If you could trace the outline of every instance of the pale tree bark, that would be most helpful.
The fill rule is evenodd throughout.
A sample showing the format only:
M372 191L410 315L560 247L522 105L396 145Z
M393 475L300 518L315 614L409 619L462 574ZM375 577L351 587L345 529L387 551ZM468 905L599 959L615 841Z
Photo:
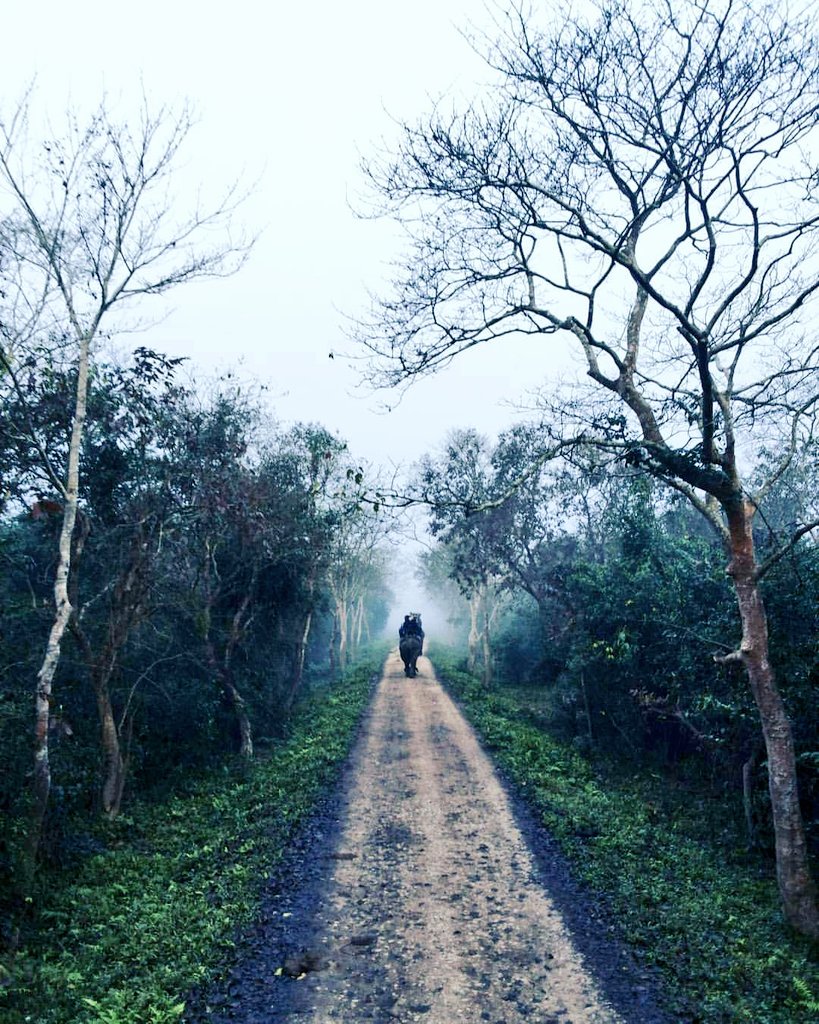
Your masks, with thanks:
M785 915L790 924L802 934L819 937L819 909L816 886L811 875L803 820L799 801L796 762L791 727L770 661L767 618L759 584L761 570L754 551L753 524L759 501L746 496L737 465L735 421L727 395L714 386L709 365L699 365L698 373L712 399L704 407L718 406L722 415L723 446L717 447L713 434L713 413L703 413L703 446L711 451L705 466L690 462L669 446L652 407L635 382L635 368L647 295L639 287L628 330L630 358L614 382L604 378L586 346L590 374L610 390L615 390L637 418L646 448L646 469L684 494L715 528L726 545L730 560L726 571L734 586L741 626L741 645L735 653L715 660L743 664L758 711L768 762L772 818L775 840L777 881Z
M359 595L352 609L351 616L350 639L350 647L353 658L355 657L361 642L363 630L363 616L364 612L363 603L363 598Z
M485 687L489 688L492 684L493 680L493 672L491 642L490 625L491 619L489 605L489 599L488 588L484 588L482 604L482 619L481 640L483 667L483 680Z
M336 598L336 617L338 625L337 631L338 641L338 664L339 670L343 672L347 668L350 624L349 604L345 594Z
M480 642L481 638L478 626L481 602L480 594L474 590L469 597L469 603L470 625L467 643L467 666L469 673L475 674L479 661Z
M496 610L492 605L492 600L489 586L485 584L475 585L470 593L469 600L470 625L467 643L467 667L470 673L477 674L479 669L484 686L489 688L493 683L492 647L491 643L492 623Z
M348 637L348 608L346 596L348 588L348 569L340 544L333 556L333 562L329 569L327 581L332 602L332 625L327 654L331 678L342 672L346 668Z
M364 599L363 595L359 595L356 605L355 615L354 636L354 645L356 652L360 647L365 636L368 643L371 640L369 623L367 618Z
M33 876L50 794L51 776L49 749L49 721L54 677L59 663L62 641L72 615L72 608L69 596L69 579L71 568L72 540L77 517L79 484L79 467L82 439L87 410L87 399L90 341L88 334L83 334L80 339L77 386L67 464L66 481L63 491L63 512L54 587L55 614L49 634L47 646L37 678L35 702L35 737L31 819L27 840L25 875L26 887L30 885Z

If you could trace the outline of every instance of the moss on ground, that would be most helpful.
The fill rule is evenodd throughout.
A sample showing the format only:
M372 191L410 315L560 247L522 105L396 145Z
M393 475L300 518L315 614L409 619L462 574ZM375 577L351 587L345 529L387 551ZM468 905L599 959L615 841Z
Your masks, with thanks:
M384 659L380 650L347 673L338 685L299 707L287 738L251 767L234 765L198 782L161 805L140 805L108 830L104 850L84 859L69 880L62 876L43 877L36 937L7 967L0 990L0 1022L10 1024L174 1024L184 1012L184 993L210 976L232 946L237 929L252 919L262 886L299 825L338 775Z
M639 957L663 971L671 1004L667 1008L689 1024L815 1024L819 1019L819 965L816 947L788 932L780 913L772 865L710 838L719 831L704 826L702 804L670 788L667 782L648 771L627 779L550 737L541 723L534 724L519 694L502 690L487 692L475 678L458 670L454 658L435 658L438 675L463 708L490 753L558 841L580 877L596 892L605 894L625 939L637 949Z

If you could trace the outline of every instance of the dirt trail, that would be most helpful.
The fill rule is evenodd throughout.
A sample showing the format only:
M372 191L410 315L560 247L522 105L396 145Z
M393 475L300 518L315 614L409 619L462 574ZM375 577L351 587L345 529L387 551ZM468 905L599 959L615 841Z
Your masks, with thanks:
M418 678L406 680L398 655L390 656L365 728L354 753L336 816L341 830L328 823L299 851L300 894L294 897L292 880L268 901L264 919L224 993L213 995L197 1020L318 1024L423 1021L432 1024L535 1021L539 1024L612 1024L660 1019L645 1006L624 1016L609 1003L590 974L548 892L504 790L466 721L435 679L429 660L421 658ZM629 970L619 960L616 971Z

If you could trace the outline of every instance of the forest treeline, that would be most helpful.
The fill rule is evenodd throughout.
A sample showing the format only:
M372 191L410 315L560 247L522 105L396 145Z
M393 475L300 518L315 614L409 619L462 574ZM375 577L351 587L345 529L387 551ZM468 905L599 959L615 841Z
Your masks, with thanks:
M743 822L747 844L773 855L773 841L765 751L754 701L741 667L719 659L735 645L740 627L722 540L690 504L622 460L608 460L593 449L575 452L573 460L553 459L537 465L532 453L542 444L542 425L516 426L493 443L474 430L455 431L439 454L426 457L419 469L418 487L432 505L430 524L438 544L424 559L421 574L431 593L445 594L460 610L455 623L468 642L467 666L488 685L528 687L545 726L584 752L610 752L627 762L665 766L673 776L702 780L724 802L728 817ZM819 708L816 697L819 680L819 546L806 536L778 561L764 580L764 598L769 618L772 658L793 727L802 806L812 852L819 850ZM757 526L755 537L761 559L778 548L778 537L804 518L816 500L816 464L808 457L780 479Z
M361 498L371 481L340 439L315 423L278 428L259 389L228 373L209 383L194 381L195 372L145 345L128 350L121 338L163 314L155 299L190 282L225 277L241 269L255 242L235 219L246 195L239 183L180 190L177 172L195 119L188 107L142 105L123 116L106 98L88 114L69 111L61 129L39 118L31 89L0 116L0 542L0 945L16 946L20 914L38 910L38 870L44 865L64 866L95 849L93 822L116 819L131 799L160 792L169 780L232 757L251 758L257 746L280 733L311 665L334 675L344 667L350 651L382 626L386 612L384 523Z
M387 612L384 523L361 503L362 472L340 440L315 424L278 429L248 392L229 378L205 388L180 383L178 363L141 348L124 365L97 361L92 369L69 584L72 612L54 685L49 726L53 784L41 855L58 861L83 841L81 820L119 814L125 798L161 787L168 777L237 754L252 756L255 745L279 734L309 666L341 670L353 649L382 628ZM24 373L32 388L20 397L2 379L4 415L0 438L4 490L0 540L0 680L0 745L3 822L1 872L6 893L21 872L26 830L34 717L34 684L53 613L53 586L62 504L48 486L33 438L47 446L53 464L65 460L73 390L71 367L33 365Z

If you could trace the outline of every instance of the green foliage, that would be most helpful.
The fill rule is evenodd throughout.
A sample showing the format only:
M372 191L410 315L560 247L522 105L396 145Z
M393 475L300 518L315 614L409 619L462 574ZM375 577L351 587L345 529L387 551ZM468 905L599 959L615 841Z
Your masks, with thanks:
M101 805L101 708L110 705L118 756L106 752L107 765L124 763L124 809L134 796L158 798L183 775L231 757L249 735L261 747L281 734L303 679L328 667L334 618L333 575L361 564L359 537L371 537L373 520L358 500L361 483L342 442L317 425L300 425L281 433L270 423L258 393L229 375L205 389L179 383L177 361L139 348L122 365L96 358L90 372L89 407L81 462L80 505L69 584L75 616L63 640L53 691L49 740L52 784L39 854L42 862L67 868L89 851L87 832ZM0 423L0 473L5 483L0 537L0 949L11 940L27 875L21 855L31 770L34 686L54 612L54 569L63 505L43 475L41 447L58 469L64 459L74 382L71 370L52 365L45 355L26 368L32 388L20 393L0 377L0 400L9 416ZM386 564L374 541L365 572L348 573L345 602L357 611L349 646L376 633L385 616ZM379 543L390 523L381 516Z
M489 693L451 658L436 658L436 668L463 707L491 753L536 810L573 863L577 874L595 890L606 894L624 935L645 961L663 971L673 1000L671 1008L683 1019L701 1024L813 1024L819 998L819 966L814 949L785 930L769 863L751 858L722 818L721 808L699 790L677 790L649 771L623 773L610 763L583 758L572 746L557 741L533 722L520 695L511 689Z
M5 1024L116 1024L174 1024L183 1012L185 992L207 977L233 943L235 930L252 918L260 889L299 824L331 781L347 753L362 710L371 695L373 677L384 656L374 650L335 686L311 693L296 710L286 738L253 766L226 766L175 795L162 805L138 805L96 836L101 851L85 859L68 879L54 872L41 877L37 904L43 906L28 942L11 966L14 985L0 989L0 1014Z
M739 643L740 630L736 601L726 574L727 553L699 515L678 500L671 500L649 480L617 469L590 466L580 474L554 467L516 493L499 526L497 508L483 518L482 544L492 550L496 583L510 594L493 624L491 642L497 684L526 684L541 691L540 710L553 730L579 747L613 744L637 763L648 757L674 769L700 771L734 808L741 807L742 765L753 763L753 841L770 848L773 842L758 712L741 668L720 666L713 656L727 653ZM810 757L819 729L819 647L819 550L804 540L778 562L763 583L770 627L771 656L793 726L803 812L810 841L819 849L819 765ZM502 438L493 456L499 472L521 436L520 430ZM761 559L775 542L766 532L778 524L767 519L757 538ZM516 455L494 486L500 486L519 463Z

